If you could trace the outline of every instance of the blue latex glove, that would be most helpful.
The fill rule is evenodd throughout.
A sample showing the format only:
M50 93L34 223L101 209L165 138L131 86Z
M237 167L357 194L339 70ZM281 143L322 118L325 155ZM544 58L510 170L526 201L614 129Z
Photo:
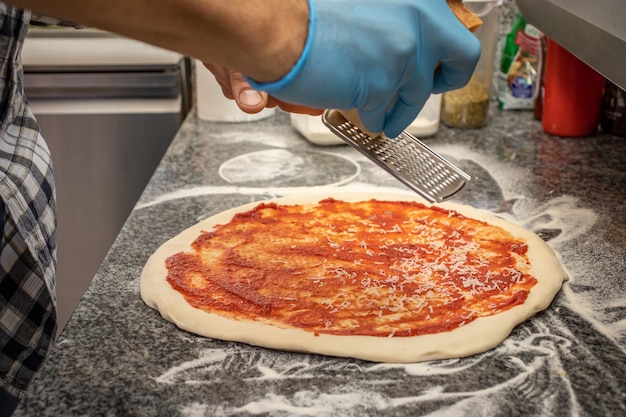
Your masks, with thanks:
M364 126L371 131L384 131L390 137L395 137L415 119L431 93L439 93L461 87L468 82L480 55L480 43L456 18L444 0L309 0L310 19L306 44L299 61L285 77L273 83L258 83L248 79L253 88L263 90L281 100L317 108L358 109Z

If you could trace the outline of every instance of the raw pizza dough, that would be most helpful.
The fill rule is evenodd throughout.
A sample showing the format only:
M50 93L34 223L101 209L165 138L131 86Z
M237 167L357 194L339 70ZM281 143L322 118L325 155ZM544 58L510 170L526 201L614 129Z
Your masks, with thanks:
M228 223L236 213L249 211L261 202L254 202L221 213L196 224L162 245L148 260L141 275L140 289L142 298L147 305L159 311L165 319L174 323L180 328L199 335L223 340L236 341L280 350L299 351L384 362L412 362L439 359L464 357L489 350L503 341L516 325L549 306L567 276L556 255L544 241L532 232L486 212L467 206L450 203L437 204L443 208L456 211L467 217L483 221L500 227L526 242L528 246L527 256L532 266L531 272L537 280L524 303L492 316L482 317L454 330L440 333L401 337L387 337L319 334L295 328L283 328L255 321L234 320L194 308L166 280L168 272L165 265L165 260L176 253L190 251L190 244L204 231L210 231L214 225ZM315 203L329 197L344 201L387 200L423 201L417 198L412 199L404 195L384 193L338 192L331 194L303 195L280 198L271 201L281 204L304 204Z

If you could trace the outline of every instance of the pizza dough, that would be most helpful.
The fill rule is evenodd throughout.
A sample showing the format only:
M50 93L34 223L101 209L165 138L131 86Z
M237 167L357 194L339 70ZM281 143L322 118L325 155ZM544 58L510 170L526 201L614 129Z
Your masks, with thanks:
M567 276L556 255L543 240L530 231L493 215L467 206L445 203L438 206L487 223L498 226L525 242L528 247L526 254L531 266L530 271L537 281L530 291L524 303L491 316L480 317L460 327L444 332L402 337L390 337L351 335L338 335L314 332L292 327L272 325L258 320L237 320L192 307L180 292L173 289L167 279L166 259L178 253L190 251L190 244L204 231L210 231L216 225L228 223L235 214L248 211L259 205L259 201L226 211L196 224L162 245L148 260L142 273L140 286L142 298L147 305L158 310L165 319L174 323L180 328L196 334L218 339L240 342L282 350L299 351L385 362L414 362L426 360L463 357L489 350L502 342L516 325L549 306ZM338 192L334 194L318 194L286 197L272 200L279 204L312 204L329 197L345 201L385 200L402 201L412 200L406 196L388 193L364 193ZM416 197L414 201L423 202Z

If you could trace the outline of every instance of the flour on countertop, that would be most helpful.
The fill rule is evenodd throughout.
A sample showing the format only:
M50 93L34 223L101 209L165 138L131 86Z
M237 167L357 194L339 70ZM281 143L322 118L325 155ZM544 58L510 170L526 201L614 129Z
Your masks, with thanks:
M272 134L258 131L250 132L235 130L229 130L228 132L212 133L211 138L211 143L225 143L230 144L245 143L249 142L254 143L261 143L267 146L278 148L289 148L291 145L291 140L288 138L278 134Z
M443 416L479 408L486 411L485 406L493 407L493 412L481 415L503 415L503 410L490 402L493 397L539 402L550 409L558 408L566 415L577 415L579 409L562 357L570 354L571 342L566 337L551 335L549 327L538 323L531 329L527 327L521 335L509 338L494 350L465 359L408 364L380 364L331 358L327 359L286 354L277 356L265 350L240 346L224 349L204 349L196 359L181 364L157 378L159 382L170 384L210 385L227 383L234 380L249 387L248 392L258 392L251 387L268 382L270 387L285 386L304 380L310 381L311 388L283 394L268 392L241 405L221 404L218 410L211 408L211 413L196 403L184 406L180 413L186 416L261 414L276 416L298 415L307 416L352 416L363 415L370 411L389 411L434 402L448 405L430 415ZM479 389L455 389L453 385L441 386L439 376L456 374L461 378L483 373L483 369L494 366L506 367L507 378L482 383ZM389 386L404 386L412 383L418 387L413 395L398 395L392 390L384 390ZM330 380L324 379L324 375L334 375Z
M560 302L621 347L626 336L626 318L612 318L607 307L626 308L626 292L607 287L616 277L595 277L592 271L616 269L608 264L616 261L584 251L598 216L572 196L559 196L545 202L538 202L526 196L531 185L521 172L486 155L471 153L464 147L442 146L438 151L457 160L470 160L483 168L501 188L504 199L515 201L509 212L496 214L534 231L551 230L549 245L559 254L571 276L553 306L538 317L520 324L514 333L501 344L490 351L464 359L408 364L379 364L281 352L266 354L264 349L235 344L223 349L202 349L196 358L178 364L154 379L160 384L220 385L234 379L253 388L272 380L271 391L247 389L247 392L264 392L254 397L242 398L243 404L207 405L199 401L183 406L180 411L183 416L196 417L213 415L328 416L358 416L379 411L397 410L399 414L419 404L419 410L432 410L423 415L441 416L466 413L480 409L483 416L510 415L510 404L522 401L528 405L528 412L535 415L580 415L581 410L572 385L575 371L566 359L574 355L591 355L581 347L559 311ZM206 195L230 193L281 196L318 191L389 191L414 196L408 189L375 185L356 179L340 187L196 187L162 195L137 207L142 209L167 201ZM467 381L496 367L505 378L486 383L482 380L478 390L466 390L468 384L442 385L442 376L457 375L456 380ZM278 387L293 381L310 380L312 388L282 392ZM387 389L395 384L414 387L410 395L399 395ZM578 284L585 284L585 294L575 292ZM380 169L366 164L362 170ZM606 365L598 362L598 373ZM202 338L193 341L202 346Z
M227 161L220 166L220 176L231 183L236 183L255 179L262 180L272 180L279 177L286 176L294 176L299 175L308 168L305 163L302 157L284 149L279 150L259 151L241 155Z
M351 159L330 153L318 151L300 151L280 149L270 149L243 154L228 160L219 167L219 176L231 184L247 185L252 184L260 186L267 185L278 186L286 184L303 184L307 186L338 186L346 183L357 177L360 172L360 165Z

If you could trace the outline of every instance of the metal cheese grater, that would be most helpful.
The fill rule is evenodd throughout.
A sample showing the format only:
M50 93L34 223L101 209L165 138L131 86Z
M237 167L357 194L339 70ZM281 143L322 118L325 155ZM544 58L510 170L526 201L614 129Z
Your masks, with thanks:
M395 138L389 138L383 134L375 135L369 135L349 120L340 112L336 110L326 110L322 117L323 122L329 129L343 140L430 202L440 202L454 195L471 179L469 175L448 161L425 145L414 136L405 131Z

